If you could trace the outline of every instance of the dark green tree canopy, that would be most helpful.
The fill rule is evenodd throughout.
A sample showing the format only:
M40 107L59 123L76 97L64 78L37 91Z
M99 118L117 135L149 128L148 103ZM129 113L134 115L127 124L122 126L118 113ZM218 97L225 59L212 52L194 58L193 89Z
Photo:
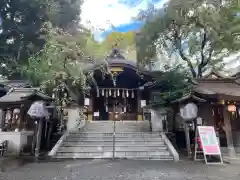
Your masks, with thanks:
M154 11L146 16L146 23L141 32L140 47L147 49L151 49L156 48L156 53L166 52L170 57L173 53L178 56L182 63L186 65L193 77L201 77L203 73L211 67L220 68L223 66L223 58L228 56L233 53L238 52L240 48L240 43L239 38L240 28L239 23L240 17L236 15L239 9L238 7L237 0L228 0L226 4L222 5L214 1L194 0L185 1L183 0L171 0L164 9ZM153 56L150 52L150 58ZM144 58L148 60L149 58Z
M0 73L4 75L11 76L12 74L16 74L16 68L24 64L28 63L29 56L38 52L42 49L45 43L48 32L48 21L54 26L63 28L68 29L68 28L72 29L77 27L79 19L81 0L30 0L0 0L0 16L1 20L0 29L0 62L7 65L3 69L0 65Z

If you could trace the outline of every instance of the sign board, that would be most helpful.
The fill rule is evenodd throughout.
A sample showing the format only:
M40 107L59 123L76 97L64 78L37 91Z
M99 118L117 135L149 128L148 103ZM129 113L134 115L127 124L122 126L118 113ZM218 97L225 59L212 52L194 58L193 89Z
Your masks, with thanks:
M216 155L220 157L220 163L223 163L220 149L218 140L216 135L215 130L213 126L198 126L197 129L199 136L203 152L205 161L208 164L210 164L207 159L206 156L208 155L212 156L211 155L215 156ZM214 164L216 164L215 162Z
M94 116L97 117L99 116L99 112L94 112Z
M146 100L141 100L141 108L146 106Z
M90 104L90 99L89 98L85 98L84 100L84 104L85 106L89 106Z

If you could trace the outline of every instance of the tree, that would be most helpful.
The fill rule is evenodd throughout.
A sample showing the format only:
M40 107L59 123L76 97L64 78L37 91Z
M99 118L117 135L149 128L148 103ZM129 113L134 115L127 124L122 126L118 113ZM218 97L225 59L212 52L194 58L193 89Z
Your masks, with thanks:
M190 78L187 72L181 65L171 68L168 66L166 66L164 72L156 71L158 72L152 72L152 76L155 82L154 89L158 89L156 91L153 90L153 94L154 98L152 97L153 101L150 103L153 105L163 106L167 106L171 104L171 102L182 97L183 96L190 93L192 90L192 86L189 80Z
M107 36L105 40L101 43L101 51L106 53L104 54L107 55L111 52L113 48L117 48L123 51L123 55L130 59L132 59L136 60L136 50L135 37L135 33L131 31L129 32L113 32Z
M60 29L53 28L49 28L49 34L47 40L47 42L42 50L38 53L30 57L27 64L19 68L19 70L25 78L31 82L35 86L40 86L50 95L54 92L64 91L61 89L66 89L72 95L66 97L66 101L69 100L73 100L67 98L73 98L78 103L89 88L87 88L91 85L96 85L91 72L85 72L84 69L85 64L89 59L89 55L84 53L84 41L81 36L85 37L81 33L77 37L67 32ZM105 63L103 59L99 65L101 70L105 72L108 71L107 65ZM94 62L94 59L90 60Z
M184 64L186 64L193 77L202 77L203 73L210 67L221 68L222 64L222 59L227 56L240 50L239 37L240 27L235 25L239 23L239 16L232 12L237 10L234 7L233 1L229 4L223 6L201 0L195 0L185 1L181 0L175 1L172 0L164 10L156 11L150 15L149 15L145 25L141 31L142 37L148 37L139 40L143 47L148 47L152 48L156 47L156 52L162 53L164 51L170 56L173 54L178 55Z
M76 30L79 18L81 0L62 0L58 1L54 0L30 0L32 1L24 0L2 0L0 3L0 16L1 20L0 29L0 62L5 65L0 67L0 73L9 77L10 77L14 74L16 75L16 67L27 64L28 57L40 51L44 47L46 38L48 33L47 30L49 29L43 27L46 23L50 21L54 27L59 27L67 29L70 31ZM20 76L17 73L17 76L14 76L11 78L16 78Z
M54 27L58 27L65 30L72 30L72 28L76 30L76 26L77 27L79 23L81 10L81 6L83 2L83 0L51 0L51 11L49 11L49 17Z

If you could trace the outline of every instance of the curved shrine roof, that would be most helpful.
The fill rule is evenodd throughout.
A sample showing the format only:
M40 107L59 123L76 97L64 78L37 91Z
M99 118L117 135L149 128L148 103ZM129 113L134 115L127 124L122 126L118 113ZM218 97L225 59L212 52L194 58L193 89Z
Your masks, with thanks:
M84 65L84 69L86 72L89 71L93 71L102 67L103 65L104 67L104 62L110 66L114 67L115 66L121 66L128 67L133 69L137 69L137 61L135 60L131 60L127 59L119 53L119 51L115 49L113 49L113 52L104 60L106 61L100 61L93 63L87 63ZM149 70L145 68L141 68L140 71L144 72L142 73L146 73L150 72Z

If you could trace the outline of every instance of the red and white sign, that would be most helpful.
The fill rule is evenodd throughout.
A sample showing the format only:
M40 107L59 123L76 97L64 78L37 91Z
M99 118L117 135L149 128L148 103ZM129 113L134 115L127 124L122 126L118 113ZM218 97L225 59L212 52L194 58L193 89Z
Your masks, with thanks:
M215 130L213 126L198 126L199 138L200 136L201 143L203 150L204 154L207 155L219 155L221 154L219 144L216 135Z

